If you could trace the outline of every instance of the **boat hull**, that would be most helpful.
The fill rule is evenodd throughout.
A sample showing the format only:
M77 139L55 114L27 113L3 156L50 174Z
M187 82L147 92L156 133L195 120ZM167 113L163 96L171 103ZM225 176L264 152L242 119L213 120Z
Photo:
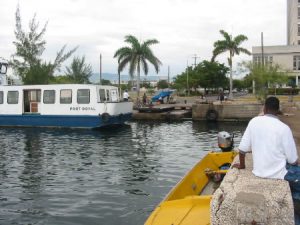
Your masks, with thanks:
M145 224L146 225L164 225L168 224L177 225L205 225L210 224L210 201L213 195L209 194L202 194L210 181L207 175L207 170L216 171L221 173L220 167L226 164L231 164L237 153L235 152L210 152L192 168L176 186L171 191L161 203L156 208L151 214Z
M34 114L12 115L0 115L0 126L11 127L9 126L16 127L55 127L78 128L91 128L91 129L104 127L114 125L119 125L124 124L127 120L131 119L132 113L125 113L127 114L111 115L104 116L94 115L46 115Z

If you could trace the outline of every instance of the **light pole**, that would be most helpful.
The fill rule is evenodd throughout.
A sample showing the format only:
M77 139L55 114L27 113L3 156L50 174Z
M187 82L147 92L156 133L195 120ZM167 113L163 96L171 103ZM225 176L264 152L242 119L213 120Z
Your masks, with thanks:
M101 85L102 81L101 82L102 78L102 56L100 53L100 72L99 70L100 74L100 80L99 84Z
M189 71L188 64L188 59L187 62L187 73L186 71L187 75L186 79L187 91L187 92L188 97L190 93L189 92L189 73L188 69Z

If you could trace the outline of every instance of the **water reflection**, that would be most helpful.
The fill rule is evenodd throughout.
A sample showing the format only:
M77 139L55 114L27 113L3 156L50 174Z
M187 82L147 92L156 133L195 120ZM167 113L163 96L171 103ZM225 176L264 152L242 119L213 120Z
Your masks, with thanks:
M216 135L218 131L225 130L235 133L237 142L246 124L212 124L187 121L175 123L151 122L141 123L133 122L126 126L118 127L107 130L36 129L0 129L0 136L2 143L0 150L0 224L90 224L120 224L125 225L142 224L148 215L174 185L197 161L205 155L207 150L211 150L216 143Z

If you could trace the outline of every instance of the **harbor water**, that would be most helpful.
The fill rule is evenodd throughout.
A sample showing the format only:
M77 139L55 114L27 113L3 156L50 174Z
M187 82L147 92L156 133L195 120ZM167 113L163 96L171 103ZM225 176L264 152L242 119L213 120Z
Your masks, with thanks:
M0 128L1 145L0 150L0 224L25 225L80 225L91 225L95 224L112 225L141 225L155 207L181 178L188 171L210 150L217 150L217 132L225 130L234 134L235 147L239 142L247 123L212 123L185 121L176 123L138 122L131 122L121 127L116 127L106 130L82 130L60 129L30 128Z

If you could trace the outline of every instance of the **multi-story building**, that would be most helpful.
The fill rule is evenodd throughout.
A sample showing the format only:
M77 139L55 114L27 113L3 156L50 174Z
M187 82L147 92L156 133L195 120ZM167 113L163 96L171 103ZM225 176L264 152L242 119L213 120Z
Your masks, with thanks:
M300 0L287 0L287 45L269 46L264 46L263 48L260 46L256 46L252 47L253 62L261 62L273 64L278 64L283 70L287 71L290 76L295 76L295 81L297 86L299 86L300 66ZM261 59L264 58L264 61Z

